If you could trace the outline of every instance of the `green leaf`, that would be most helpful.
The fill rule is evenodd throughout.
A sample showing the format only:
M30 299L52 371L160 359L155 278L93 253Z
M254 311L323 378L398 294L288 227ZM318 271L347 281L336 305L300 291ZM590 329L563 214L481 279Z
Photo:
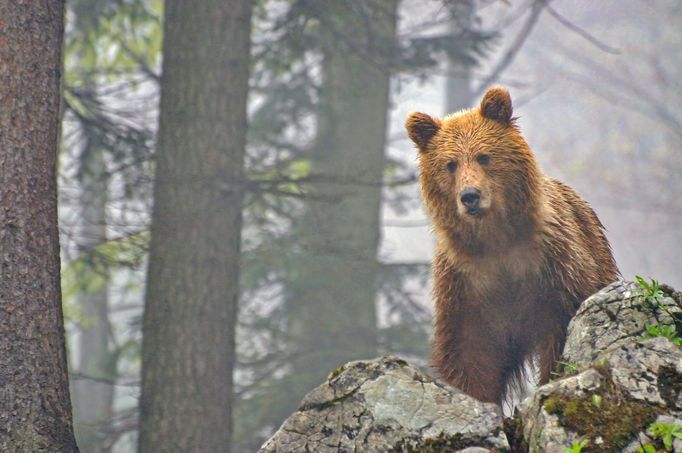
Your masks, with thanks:
M602 401L602 396L597 394L593 394L595 395L592 395L592 405L600 409Z
M636 274L635 278L641 287L643 287L648 293L651 289L650 285L640 276Z
M665 433L663 437L663 443L666 449L668 449L668 450L672 448L672 442L673 444L672 438L672 434L670 433Z
M657 453L657 451L655 447L651 444L646 444L642 447L638 447L637 449L638 453Z
M563 452L564 453L581 453L583 448L584 448L589 445L589 439L583 439L578 442L573 442L571 446L572 447L564 447Z
M680 439L682 435L682 427L677 424L672 424L661 422L656 422L651 424L649 428L654 438L661 439L663 443L666 450L671 451L673 444L673 437Z

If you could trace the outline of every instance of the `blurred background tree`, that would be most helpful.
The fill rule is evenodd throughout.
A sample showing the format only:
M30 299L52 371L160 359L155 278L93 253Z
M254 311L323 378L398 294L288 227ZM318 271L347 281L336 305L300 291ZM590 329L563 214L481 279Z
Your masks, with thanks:
M496 81L510 87L522 128L548 173L574 185L594 206L607 227L625 278L640 272L680 286L674 263L679 249L680 175L679 92L679 7L673 3L623 6L612 0L591 7L572 0L506 2L491 0L355 1L259 0L254 5L241 251L239 315L237 319L233 451L254 451L322 378L345 361L395 351L426 367L431 308L428 283L431 240L417 191L414 152L401 126L408 111L421 110L437 115L477 104L481 91ZM83 451L134 451L139 391L141 321L149 234L161 60L162 1L156 0L117 0L113 2L68 0L65 103L60 189L65 309L69 320L71 367L77 432Z
M139 376L139 321L141 281L140 271L147 248L148 236L146 232L150 209L150 157L153 144L155 110L147 108L149 98L155 102L157 77L153 71L160 59L161 33L159 15L161 2L131 1L127 2L81 1L68 2L68 21L65 50L65 70L63 140L60 173L60 218L64 266L62 274L65 308L71 340L71 379L77 440L82 451L108 451L122 433L129 432L136 422L137 402L126 397L130 385L137 387Z
M151 236L143 322L141 388L139 407L139 452L175 451L229 452L232 432L232 397L242 220L242 208L245 186L243 173L246 136L252 1L194 0L165 0L163 58L160 94L158 143L155 156L154 198L151 223Z
M68 255L75 254L64 271L66 301L78 331L74 338L71 371L76 434L79 446L84 451L98 451L116 438L112 429L114 422L114 385L119 377L118 359L131 344L125 338L120 342L117 328L112 325L110 299L112 273L122 266L134 265L144 250L138 250L130 236L135 227L111 212L111 207L145 202L147 186L139 183L145 176L147 163L151 154L152 130L128 117L130 106L114 100L119 92L132 92L148 78L142 68L153 66L158 59L160 34L155 16L148 6L140 2L121 4L73 0L69 5L72 26L68 30L66 48L65 127L62 175L62 194L74 191L72 196L62 198L62 206L68 213L67 227L73 241L65 247Z

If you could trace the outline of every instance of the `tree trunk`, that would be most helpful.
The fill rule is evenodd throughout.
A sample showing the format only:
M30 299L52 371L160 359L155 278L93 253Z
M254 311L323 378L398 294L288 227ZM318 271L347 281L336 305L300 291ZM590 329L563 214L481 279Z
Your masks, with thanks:
M446 114L453 113L465 108L473 107L471 105L473 95L471 85L472 78L471 71L471 66L450 58L447 62L447 77L445 83L445 106ZM471 27L474 18L475 6L473 0L465 0L453 3L450 7L450 29L454 36L463 30ZM452 45L457 45L456 40Z
M109 346L109 314L107 285L89 292L86 291L78 295L78 303L82 310L83 320L79 342L78 376L72 383L74 410L74 426L79 446L85 452L95 452L99 451L106 432L112 421L112 408L116 375L116 363ZM107 178L105 161L103 152L91 138L87 138L86 144L80 159L80 175L81 191L80 200L82 225L79 240L79 250L87 255L98 245L105 243L107 239L106 230ZM90 278L94 273L106 271L106 266L96 264L88 260L84 269L84 278Z
M322 71L323 77L316 144L311 160L312 172L325 179L307 189L312 198L298 227L302 249L296 273L290 284L287 302L292 352L295 358L292 364L291 397L297 401L307 392L319 384L329 372L349 360L371 358L377 354L376 274L378 270L377 253L380 237L381 186L385 162L384 150L389 100L390 76L386 55L373 48L366 47L368 53L362 55L338 43L339 38L332 32L327 35ZM366 20L371 22L376 37L367 41L375 44L392 42L395 31L397 1L381 0L371 3L379 12L372 21L341 1L327 4L329 21L353 39L352 30L359 36Z
M0 451L15 452L51 451L78 452L73 435L61 301L59 247L57 223L56 161L59 135L64 1L55 0L36 2L18 2L10 0L0 0L0 128Z
M139 446L141 452L229 452L231 429L232 375L235 356L235 323L237 312L246 117L252 0L203 0L198 1L168 0L165 5L164 34L159 134L152 220L152 236L143 327L142 376Z

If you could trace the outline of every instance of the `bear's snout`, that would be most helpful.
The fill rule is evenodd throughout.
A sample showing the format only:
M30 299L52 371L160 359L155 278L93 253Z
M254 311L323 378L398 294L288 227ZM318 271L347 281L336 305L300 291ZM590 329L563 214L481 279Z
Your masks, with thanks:
M462 203L467 210L467 213L471 215L477 215L480 210L480 206L481 192L479 189L472 187L468 187L460 192L460 199Z

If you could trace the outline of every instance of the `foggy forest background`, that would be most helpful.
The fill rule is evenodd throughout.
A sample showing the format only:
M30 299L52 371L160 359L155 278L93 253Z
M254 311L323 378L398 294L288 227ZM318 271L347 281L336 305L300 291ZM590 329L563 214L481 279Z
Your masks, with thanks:
M648 276L682 289L680 258L682 239L682 4L674 0L530 1L258 0L253 8L241 250L232 263L240 272L234 377L232 451L254 452L294 409L303 396L343 362L393 352L426 367L433 305L429 293L429 267L433 241L416 182L416 153L402 128L406 114L416 110L439 116L478 104L483 91L494 83L509 88L520 128L547 174L572 185L593 207L605 225L623 277ZM162 58L163 2L156 0L67 0L63 126L59 184L63 290L76 435L82 452L132 451L136 449L141 365L142 318L149 247ZM230 8L230 2L215 1L215 8ZM190 25L183 42L193 43Z

